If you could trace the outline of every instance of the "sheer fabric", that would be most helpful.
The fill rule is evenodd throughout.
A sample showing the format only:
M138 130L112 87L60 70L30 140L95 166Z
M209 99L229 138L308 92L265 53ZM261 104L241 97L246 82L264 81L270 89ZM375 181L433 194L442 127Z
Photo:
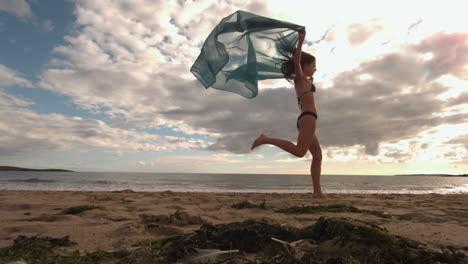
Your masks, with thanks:
M285 60L291 58L298 41L298 32L303 31L304 27L290 23L256 15L245 11L237 11L223 19L212 31L203 44L201 52L190 70L203 85L207 88L211 87L217 89L232 92L248 98L253 98L258 95L258 80L285 78L281 72L281 63Z

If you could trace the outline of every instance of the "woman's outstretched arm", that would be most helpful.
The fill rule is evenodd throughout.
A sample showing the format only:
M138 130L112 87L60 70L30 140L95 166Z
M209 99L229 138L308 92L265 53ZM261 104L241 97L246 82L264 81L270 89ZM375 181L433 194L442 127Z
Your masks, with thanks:
M294 58L294 62L295 72L296 78L303 78L304 76L302 70L301 63L300 65L302 51L302 47L305 37L305 29L304 31L299 33L299 38L298 45L295 51Z

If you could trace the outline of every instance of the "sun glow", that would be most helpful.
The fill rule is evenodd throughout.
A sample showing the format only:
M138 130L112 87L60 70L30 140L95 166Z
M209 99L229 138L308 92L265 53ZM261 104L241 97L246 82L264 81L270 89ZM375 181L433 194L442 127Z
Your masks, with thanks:
M468 91L468 80L462 80L452 75L447 74L442 76L436 81L450 88L447 92L440 94L437 98L441 100L448 100L446 99L457 97L463 93Z

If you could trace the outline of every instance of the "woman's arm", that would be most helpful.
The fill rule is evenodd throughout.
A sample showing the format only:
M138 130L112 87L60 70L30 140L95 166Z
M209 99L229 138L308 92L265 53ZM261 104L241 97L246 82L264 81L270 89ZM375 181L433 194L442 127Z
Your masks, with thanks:
M303 42L305 38L305 29L304 32L300 32L299 35L299 40L298 45L295 52L294 57L294 62L295 72L296 78L303 78L304 76L302 70L301 64L300 63L301 59L302 49Z

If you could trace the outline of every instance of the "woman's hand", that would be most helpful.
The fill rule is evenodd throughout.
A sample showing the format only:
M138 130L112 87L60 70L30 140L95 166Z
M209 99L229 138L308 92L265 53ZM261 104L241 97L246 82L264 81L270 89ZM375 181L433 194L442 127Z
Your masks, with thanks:
M299 40L302 41L305 39L306 32L304 28L304 31L299 32Z

